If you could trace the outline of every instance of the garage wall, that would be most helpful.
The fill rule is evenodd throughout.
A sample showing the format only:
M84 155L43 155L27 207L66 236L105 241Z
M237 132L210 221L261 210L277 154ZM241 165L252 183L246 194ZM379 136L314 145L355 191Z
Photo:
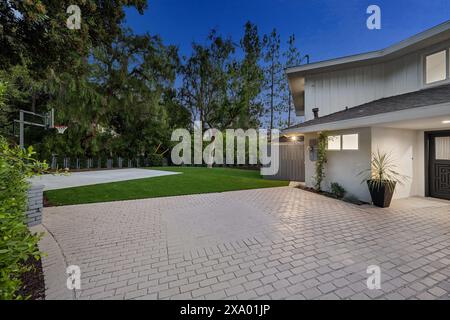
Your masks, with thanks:
M409 178L404 183L404 185L397 185L396 190L394 195L394 199L404 198L412 196L424 195L424 155L423 134L420 140L420 131L412 130L380 127L376 127L372 129L372 149L375 153L378 149L384 153L390 153L397 166L395 170Z
M424 132L433 130L417 130L381 127L361 128L327 132L328 135L359 134L359 151L327 151L328 161L326 165L326 176L322 188L328 191L332 182L336 182L340 184L351 194L363 201L370 202L371 198L366 184L361 184L362 176L357 176L361 171L370 168L371 154L379 149L381 152L390 153L397 165L397 171L408 177L403 184L396 187L394 199L399 199L414 196L425 196L425 145ZM308 148L311 139L317 139L317 133L305 134L305 184L309 187L315 187L315 161L311 161Z
M329 190L331 183L336 182L343 186L349 194L363 201L370 201L370 195L366 184L361 184L362 178L358 173L370 168L371 150L371 128L358 128L356 129L333 131L326 132L328 135L359 134L359 150L328 151L327 154L328 161L325 169L326 176L322 186L323 190ZM310 140L318 138L316 134L307 134L305 137L306 154L305 155L305 182L308 187L314 187L315 182L314 178L315 174L315 162L310 160L308 148Z

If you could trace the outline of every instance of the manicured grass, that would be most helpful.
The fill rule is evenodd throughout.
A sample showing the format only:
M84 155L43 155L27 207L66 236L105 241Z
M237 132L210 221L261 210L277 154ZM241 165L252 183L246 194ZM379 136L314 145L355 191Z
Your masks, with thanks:
M163 168L149 168L152 169L179 172L182 174L110 183L56 190L46 191L45 194L49 204L55 206L102 202L172 196L239 190L288 186L288 181L278 181L266 180L261 177L258 171L245 170L225 168L207 168L165 167Z

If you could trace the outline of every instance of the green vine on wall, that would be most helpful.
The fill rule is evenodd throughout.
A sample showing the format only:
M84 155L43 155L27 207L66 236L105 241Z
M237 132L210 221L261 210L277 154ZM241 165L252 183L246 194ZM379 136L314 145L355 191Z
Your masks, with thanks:
M321 187L323 181L325 177L325 165L327 162L327 156L326 152L327 146L327 134L324 132L320 132L318 138L317 153L316 170L315 183L316 181L315 188L318 191L322 191Z

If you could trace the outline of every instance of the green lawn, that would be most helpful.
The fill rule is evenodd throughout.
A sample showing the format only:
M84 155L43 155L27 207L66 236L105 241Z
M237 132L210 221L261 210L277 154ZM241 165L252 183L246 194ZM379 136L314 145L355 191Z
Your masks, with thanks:
M191 168L181 167L171 168L166 167L162 168L150 168L152 169L179 172L183 174L110 183L56 190L46 191L45 195L50 205L58 206L113 201L139 199L205 193L274 187L287 186L288 181L275 181L262 179L258 171L244 170L225 168L214 168L212 169L196 167Z

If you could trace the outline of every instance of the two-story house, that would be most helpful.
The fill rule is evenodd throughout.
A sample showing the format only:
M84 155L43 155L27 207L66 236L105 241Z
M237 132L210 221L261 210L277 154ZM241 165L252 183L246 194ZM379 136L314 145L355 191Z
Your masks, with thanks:
M325 188L333 182L339 183L351 194L364 201L371 201L367 185L361 183L360 172L370 168L373 151L390 152L401 174L409 177L405 184L397 186L394 198L401 198L413 196L427 196L446 199L450 199L450 20L442 24L382 50L290 68L286 71L297 114L305 117L305 122L282 131L285 136L304 136L305 156L305 184L310 187L314 186L315 166L314 149L319 132L326 132L328 139Z

